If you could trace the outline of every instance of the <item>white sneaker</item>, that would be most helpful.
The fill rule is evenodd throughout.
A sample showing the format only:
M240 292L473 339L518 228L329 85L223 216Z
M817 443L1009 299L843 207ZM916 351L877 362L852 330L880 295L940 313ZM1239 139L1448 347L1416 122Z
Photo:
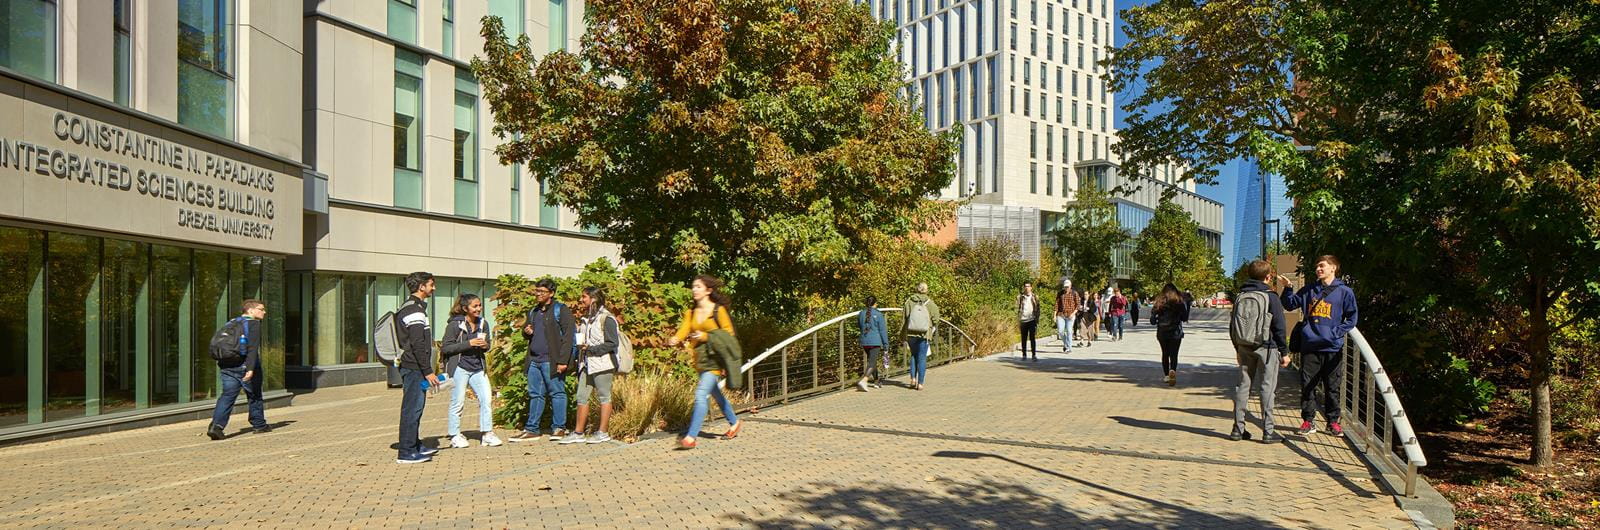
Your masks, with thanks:
M562 445L580 443L585 442L585 437L578 433L572 432L558 440L557 443Z
M612 439L608 434L602 431L598 431L588 436L585 441L589 444L596 444L608 441Z
M493 447L502 446L502 441L492 432L487 432L483 434L481 442L483 446Z
M866 380L859 380L856 386L860 392L865 392L869 391Z
M468 440L463 434L457 434L451 437L450 446L452 448L466 448L470 446Z

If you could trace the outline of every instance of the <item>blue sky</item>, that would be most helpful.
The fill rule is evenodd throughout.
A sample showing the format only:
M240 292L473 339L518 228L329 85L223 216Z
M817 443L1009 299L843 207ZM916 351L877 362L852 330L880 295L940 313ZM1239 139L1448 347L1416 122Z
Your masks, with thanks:
M1234 160L1219 168L1220 173L1215 184L1198 186L1196 191L1206 197L1224 204L1224 235L1222 243L1223 264L1232 264L1236 238L1234 202L1237 200L1239 175L1243 167L1243 161ZM1119 108L1134 98L1132 93L1119 93L1115 95L1118 108L1114 111L1116 126L1120 129L1125 127L1124 114ZM1150 3L1150 0L1116 0L1116 8L1118 13L1127 8ZM1120 29L1122 24L1120 17L1117 22L1118 30L1115 45L1120 46L1125 45L1125 36ZM1132 90L1139 90L1136 85Z

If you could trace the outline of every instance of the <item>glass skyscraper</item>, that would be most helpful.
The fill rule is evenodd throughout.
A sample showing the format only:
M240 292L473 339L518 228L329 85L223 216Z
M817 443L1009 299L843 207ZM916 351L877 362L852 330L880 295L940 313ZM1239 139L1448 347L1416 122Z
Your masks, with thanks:
M1235 244L1230 272L1252 260L1260 258L1264 255L1263 240L1269 248L1285 240L1291 228L1288 212L1292 204L1286 195L1286 189L1282 175L1264 171L1256 160L1248 160L1240 171L1238 185L1239 194L1236 200L1235 230L1238 235Z

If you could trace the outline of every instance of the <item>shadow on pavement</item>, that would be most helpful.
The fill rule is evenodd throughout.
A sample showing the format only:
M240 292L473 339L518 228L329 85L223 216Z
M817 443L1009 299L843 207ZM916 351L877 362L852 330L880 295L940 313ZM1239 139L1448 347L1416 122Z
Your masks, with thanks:
M792 501L787 513L756 517L734 514L733 519L744 525L766 528L890 527L895 528L1075 528L1140 527L1209 528L1223 527L1282 528L1282 524L1245 515L1218 515L1156 500L992 453L941 450L931 455L937 458L993 459L1075 484L1094 510L1080 510L1026 485L992 479L977 482L941 481L920 489L875 481L851 486L831 482L804 486L781 496ZM1118 506L1117 513L1107 513L1106 506Z

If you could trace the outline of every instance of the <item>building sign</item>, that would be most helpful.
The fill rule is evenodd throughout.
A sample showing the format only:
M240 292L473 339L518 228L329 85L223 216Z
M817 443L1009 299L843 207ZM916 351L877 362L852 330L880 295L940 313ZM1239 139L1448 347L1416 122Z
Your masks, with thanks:
M188 138L186 134L121 113L100 120L39 103L0 95L0 111L22 105L21 119L0 123L0 181L20 183L22 193L10 199L0 198L0 214L29 220L283 254L301 253L302 182L299 177L239 159L244 157L290 169L272 160L222 147L186 145L168 138Z

